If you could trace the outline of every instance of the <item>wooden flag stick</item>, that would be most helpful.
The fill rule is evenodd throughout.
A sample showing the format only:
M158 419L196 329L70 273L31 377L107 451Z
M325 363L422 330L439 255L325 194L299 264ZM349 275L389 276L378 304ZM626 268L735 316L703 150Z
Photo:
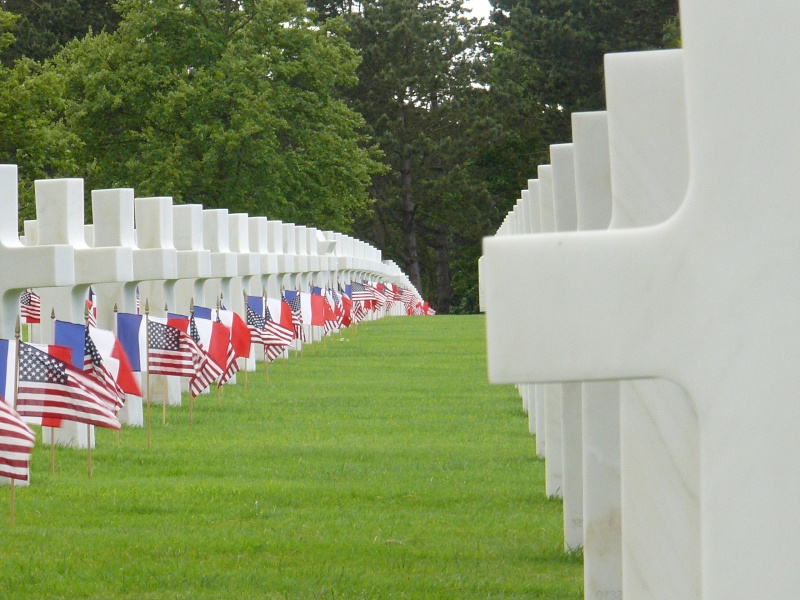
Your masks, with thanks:
M55 432L55 427L51 427L50 430L51 454L51 475L55 475L55 462L54 458L55 454L54 450L55 446L54 440ZM51 321L55 321L55 316L54 307L51 310Z
M162 405L162 426L166 426L166 411L168 396L168 381L167 376L164 376L164 393ZM165 303L164 309L165 313L165 318L168 312L168 305Z
M91 425L87 423L86 428L87 426L87 448L88 452L87 456L88 468L88 477L91 478L92 476L92 462L91 449L92 445L91 434Z
M247 374L249 355L244 358L244 392L247 396L248 388L248 372ZM247 290L243 289L243 319L247 324L248 295ZM253 357L255 362L255 353L254 344L251 339L250 349L251 347L250 353Z
M190 393L189 416L189 423L191 427L193 423L193 411L194 397L193 393L194 392ZM193 296L190 301L189 313L190 315L190 323L194 316L194 301Z
M221 292L217 302L216 309L216 314L217 322L221 322L220 316L220 312L222 304L222 294ZM222 387L218 381L217 386L217 402L218 406L221 406L221 387Z
M87 435L87 463L88 477L91 478L92 476L92 466L91 449L92 445L91 434L91 425L87 423L86 425ZM89 321L89 312L88 305L84 304L84 315L85 327L88 333Z
M150 378L150 373L149 356L150 352L149 345L149 299L146 299L145 306L146 345L147 349L146 354L147 376L146 375L147 395L146 417L147 423L147 446L149 450L151 447L151 401Z
M113 331L115 338L117 334L117 319L118 307L116 302L113 308L114 316L114 320ZM116 437L116 441L118 447L120 444L120 439L121 427L115 431Z
M13 407L16 411L17 403L17 398L19 383L19 365L20 343L20 331L21 333L20 317L17 316L15 328L16 353L15 358L15 366L14 371L15 375L14 382L14 390ZM9 517L10 527L14 527L15 493L15 481L12 477L10 480L10 512Z

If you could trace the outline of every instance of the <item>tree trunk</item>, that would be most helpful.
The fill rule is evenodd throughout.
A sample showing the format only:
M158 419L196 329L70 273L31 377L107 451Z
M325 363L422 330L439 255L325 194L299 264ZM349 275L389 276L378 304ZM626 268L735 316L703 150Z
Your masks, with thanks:
M415 216L415 205L413 200L411 168L411 159L406 157L402 159L401 174L401 188L403 223L403 230L405 234L408 258L406 266L406 272L411 282L421 294L421 275L418 252Z
M435 243L437 254L437 281L438 301L437 312L442 314L450 312L453 292L451 282L449 264L449 247L447 226L443 222L436 225L435 236Z

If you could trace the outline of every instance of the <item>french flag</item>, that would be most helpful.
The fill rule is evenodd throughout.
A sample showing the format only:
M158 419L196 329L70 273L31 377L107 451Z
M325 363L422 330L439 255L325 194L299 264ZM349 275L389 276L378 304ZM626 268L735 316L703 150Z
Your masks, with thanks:
M128 358L131 369L135 372L142 372L147 363L147 345L146 330L144 326L144 319L143 315L128 313L117 313L117 335L124 352Z
M15 354L16 352L15 343L5 339L0 339L0 397L8 406L13 406L14 396L15 364Z
M199 343L207 354L209 358L218 368L218 372L217 377L221 376L226 370L228 366L228 357L229 335L226 327L221 323L204 318L195 318L195 325L199 339Z
M275 298L267 297L267 306L272 320L283 328L293 331L293 324L291 307L289 306L287 302L280 298Z
M232 311L221 309L213 312L218 313L219 321L228 328L230 335L230 341L236 357L249 357L251 350L251 333L244 320L239 315Z
M97 350L100 355L103 365L123 392L131 395L141 397L142 392L130 360L119 339L110 331L89 326L89 335ZM80 370L84 370L86 352L85 329L84 325L55 320L55 336L56 345L70 348L70 364Z
M111 331L90 327L89 335L101 356L104 364L124 393L136 396L142 397L142 391L135 375L130 361L121 343Z

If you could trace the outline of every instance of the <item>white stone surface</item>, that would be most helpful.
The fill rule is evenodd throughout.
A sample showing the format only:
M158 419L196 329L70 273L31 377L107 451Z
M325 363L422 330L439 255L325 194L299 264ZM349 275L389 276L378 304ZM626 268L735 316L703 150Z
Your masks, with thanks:
M0 307L0 336L9 339L13 338L15 323L19 313L19 297L21 292L28 287L43 287L66 286L74 283L74 250L67 244L60 242L43 244L38 244L38 231L29 234L26 229L27 246L23 246L18 236L18 173L16 165L0 165L0 260L4 266L3 275L0 285L0 293L2 300Z
M39 289L42 311L41 335L44 340L53 340L53 321L47 317L54 310L56 318L75 323L84 323L85 300L89 286L95 283L114 282L118 283L130 280L133 276L131 248L119 246L113 247L91 248L86 244L84 232L84 192L82 179L35 180L38 243L42 245L67 244L73 247L75 265L74 285ZM94 443L94 437L84 424L64 421L62 426L55 430L55 444L64 446L84 448ZM43 439L50 440L50 428L42 427Z
M581 417L582 411L581 388L579 384L564 384L561 397L562 469L563 516L566 551L583 546L583 497L582 432ZM577 229L577 210L573 144L551 145L552 178L555 228L558 231L571 231Z
M622 598L622 566L619 413L619 384L615 382L587 382L582 384L582 412L584 567L584 598ZM578 230L601 230L608 227L612 210L612 197L607 114L602 112L572 114L572 122Z
M794 425L800 418L796 358L800 353L800 317L790 299L800 295L800 281L793 275L800 266L800 213L793 194L798 185L800 119L795 115L800 89L800 40L797 36L800 8L784 3L753 4L737 0L726 5L724 20L717 4L685 0L681 13L691 182L677 215L653 227L486 240L487 316L491 378L496 381L520 381L518 367L503 367L502 350L526 338L536 359L527 365L528 376L536 382L663 377L680 384L689 394L699 419L703 599L795 598L800 592L800 577L795 558L800 550L794 493L800 482L800 463L795 460L796 434ZM524 273L524 280L537 282L532 298L540 308L504 327L496 279L505 272ZM503 297L530 292L529 285L503 278ZM768 107L750 118L756 107Z
M684 392L678 386L662 380L650 379L620 382L620 419L630 427L621 427L621 487L623 514L623 595L631 597L654 598L664 594L674 597L700 598L699 459L697 419ZM682 50L606 55L606 72L613 201L612 228L639 227L658 224L674 215L686 193L689 161L684 96ZM681 547L679 560L663 561L664 548ZM646 465L647 479L642 479L639 465ZM677 448L686 448L686 453L675 454Z

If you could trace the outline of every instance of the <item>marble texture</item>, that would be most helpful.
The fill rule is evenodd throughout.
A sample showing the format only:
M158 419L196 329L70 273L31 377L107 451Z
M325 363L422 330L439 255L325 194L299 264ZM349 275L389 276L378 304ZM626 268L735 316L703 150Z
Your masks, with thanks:
M615 382L584 382L582 387L583 526L584 530L584 598L622 598L622 540L619 421L619 384ZM577 216L578 230L602 230L607 228L611 219L612 199L607 112L593 112L589 113L573 113L572 118Z
M38 243L45 246L63 244L71 246L74 252L75 270L74 284L60 287L38 288L41 301L42 321L40 326L42 339L53 340L53 320L46 317L53 311L58 319L75 323L84 323L84 310L88 289L91 284L112 282L118 283L130 280L133 276L131 248L121 246L92 248L87 245L84 232L84 191L82 179L35 180ZM64 421L62 426L53 430L55 443L62 446L85 448L89 445L94 445L94 436L86 425L72 422ZM43 440L50 441L51 427L42 427Z
M563 516L565 549L569 551L583 546L583 477L582 454L582 404L580 383L563 384L561 399L561 433ZM550 150L552 177L554 212L554 223L556 231L574 231L577 227L577 209L573 143L551 145Z
M800 210L793 194L799 183L800 123L796 108L800 94L800 6L774 2L755 4L738 0L727 3L723 20L717 3L684 0L681 11L691 181L678 213L659 225L601 232L554 233L524 238L486 239L487 321L492 381L521 381L518 366L504 366L503 350L526 340L537 360L527 363L527 376L538 382L661 377L673 381L685 389L698 417L701 524L701 597L709 599L793 598L800 594L800 573L795 565L800 543L794 490L800 485L800 463L795 459L797 440L794 424L800 420L799 385L795 363L800 353L800 317L790 299L800 295L800 280L793 276L800 266ZM529 293L539 308L503 326L504 299ZM496 276L503 279L503 294L499 296ZM515 282L506 275L525 273ZM665 552L664 561L677 560ZM754 107L770 107L755 114Z
M623 596L641 598L678 597L691 599L700 597L699 444L696 416L682 388L658 378L620 382L621 456L621 502L623 510L622 548L623 552ZM683 58L681 50L606 55L605 61L613 203L611 228L642 227L662 223L674 215L687 191L689 162L683 78ZM675 561L663 561L664 548L681 548Z

